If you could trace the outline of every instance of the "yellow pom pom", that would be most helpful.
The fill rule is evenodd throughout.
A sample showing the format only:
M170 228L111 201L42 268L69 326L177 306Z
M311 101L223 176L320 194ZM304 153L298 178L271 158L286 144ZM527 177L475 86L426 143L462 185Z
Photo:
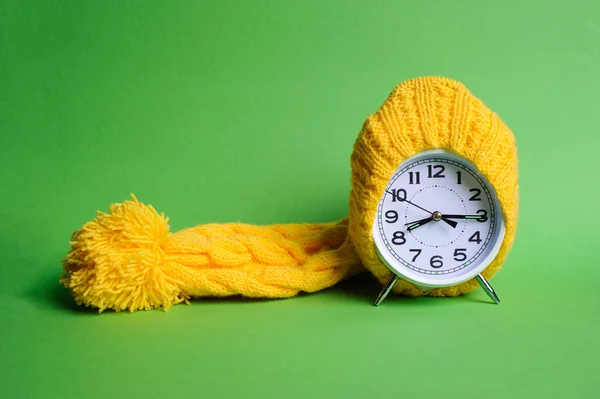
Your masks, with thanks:
M168 308L191 297L244 295L248 297L283 298L297 295L300 291L311 292L321 290L363 270L347 234L348 220L335 223L256 226L241 224L210 224L183 230L174 234L169 233L168 220L151 207L134 200L112 205L108 214L102 213L73 234L71 242L72 247L63 263L64 272L61 282L70 289L77 303L103 310L146 310L157 307Z
M153 207L142 204L132 195L134 200L112 205L108 214L100 212L94 220L85 224L81 229L73 233L71 241L72 248L63 262L65 271L61 281L66 287L70 288L77 303L97 308L101 311L109 307L117 311L123 310L148 309L162 306L167 308L174 304L185 300L177 281L165 273L164 266L165 255L161 246L170 235L168 221L163 214L158 214Z

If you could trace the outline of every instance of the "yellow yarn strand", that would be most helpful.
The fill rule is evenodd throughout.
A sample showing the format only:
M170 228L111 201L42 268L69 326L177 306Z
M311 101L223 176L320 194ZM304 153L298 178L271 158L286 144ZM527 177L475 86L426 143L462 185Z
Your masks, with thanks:
M378 111L367 119L355 143L351 159L352 183L349 218L335 223L256 226L241 224L208 224L173 233L169 231L168 218L135 199L111 206L109 213L100 213L71 236L71 249L63 261L62 284L71 290L76 302L102 311L106 309L135 311L161 307L166 310L175 303L187 302L192 297L240 295L259 298L287 298L303 292L318 291L367 269L383 284L391 274L376 255L372 232L376 209L387 183L400 163L421 151L440 148L450 150L471 161L495 188L503 211L506 233L498 255L482 274L489 279L501 268L514 240L518 210L518 168L515 142L512 133L497 116L458 82L441 77L424 77L405 82L396 87ZM424 291L419 287L401 279L394 288L395 293L407 295L453 296L472 291L478 284L473 280L454 286Z
M348 239L346 219L336 223L259 226L240 224L210 224L187 229L173 234L169 232L168 219L132 196L134 200L112 205L108 214L99 212L98 216L73 234L71 242L72 248L63 262L65 271L61 282L71 290L77 303L100 309L129 310L148 309L159 307L166 309L191 297L243 295L247 297L282 298L294 296L301 291L312 292L324 289L362 270L359 259Z

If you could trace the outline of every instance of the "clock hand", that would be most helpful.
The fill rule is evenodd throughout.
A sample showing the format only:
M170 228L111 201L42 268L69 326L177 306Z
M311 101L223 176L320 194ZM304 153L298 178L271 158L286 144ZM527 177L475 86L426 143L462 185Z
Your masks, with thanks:
M449 224L451 227L455 228L457 224L456 222L449 220L445 220L443 216L438 212L434 212L430 217L423 219L404 224L410 227L407 228L408 231L411 231L419 227L432 221L437 221L442 220Z
M401 199L397 197L400 202L406 202L426 212L430 214L433 214L433 212L429 211L422 207L414 203L407 199ZM391 192L386 190L386 192L394 197L394 194Z
M434 214L434 213L414 203L407 199L401 199L397 197L400 202L406 202L432 215ZM449 220L442 216L441 219L442 220L449 225L454 228L456 228L457 223L453 221ZM391 192L386 190L386 192L394 197L394 194Z
M482 218L483 216L479 214L477 215L456 215L452 214L450 215L444 215L445 218L454 219L472 219L477 220Z
M430 216L430 217L414 221L407 223L405 223L405 226L412 225L417 223L421 223L434 218L432 217L434 216Z
M404 224L409 226L406 230L411 231L417 228L434 220L433 216L430 216L430 217L416 221L410 223Z
M451 227L456 228L457 224L458 223L451 220L447 220L449 219L444 215L443 214L442 219L443 221L451 226Z

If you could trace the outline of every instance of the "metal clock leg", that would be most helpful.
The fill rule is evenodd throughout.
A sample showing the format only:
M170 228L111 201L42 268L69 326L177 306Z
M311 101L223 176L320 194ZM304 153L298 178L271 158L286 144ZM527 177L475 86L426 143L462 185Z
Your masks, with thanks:
M492 287L486 279L480 274L476 275L476 279L480 285L486 293L495 304L499 304L500 300L496 293Z
M399 277L393 274L391 278L388 281L379 294L373 305L378 306L387 296L393 287L396 283L398 281Z

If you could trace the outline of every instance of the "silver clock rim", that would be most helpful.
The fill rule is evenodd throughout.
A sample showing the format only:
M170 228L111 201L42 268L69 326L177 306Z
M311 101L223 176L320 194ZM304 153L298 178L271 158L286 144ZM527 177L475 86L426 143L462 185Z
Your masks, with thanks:
M386 248L378 232L377 219L377 212L373 224L372 235L376 252L380 260L392 273L401 278L421 287L432 288L446 287L456 285L469 280L475 277L488 267L496 258L504 239L505 233L504 213L498 200L495 189L481 173L475 165L461 156L451 151L442 149L435 149L433 150L425 150L407 159L399 165L396 171L406 164L415 162L423 158L427 158L437 155L441 155L445 157L465 164L478 174L487 185L490 191L495 208L498 214L496 217L497 223L497 227L492 237L493 245L489 246L487 252L481 255L484 258L478 266L467 272L451 278L445 279L439 277L435 278L429 278L428 276L410 272L406 267L395 267L394 264L398 262L386 251L381 251L380 248Z

